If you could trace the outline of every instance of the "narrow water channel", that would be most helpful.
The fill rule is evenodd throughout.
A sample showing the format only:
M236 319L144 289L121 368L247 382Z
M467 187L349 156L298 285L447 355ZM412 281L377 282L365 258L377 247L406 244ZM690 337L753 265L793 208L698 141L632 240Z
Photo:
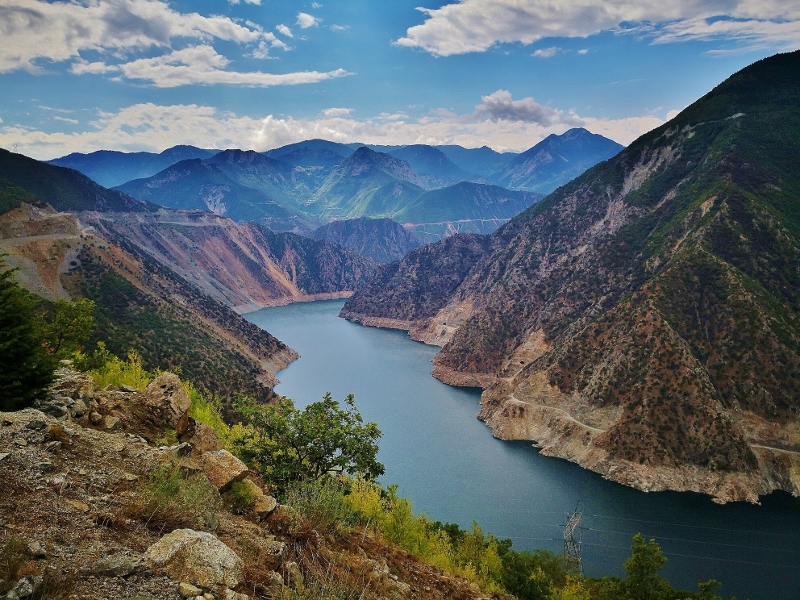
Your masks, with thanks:
M718 507L708 497L691 493L642 493L608 481L567 461L541 456L528 442L503 442L493 438L489 429L476 419L480 391L450 387L430 377L432 359L438 349L410 340L404 332L358 326L336 317L344 301L325 301L265 309L246 315L247 319L273 334L299 352L302 357L278 374L281 382L275 391L293 399L299 408L319 399L328 391L339 401L352 392L365 420L376 421L382 431L379 458L387 467L382 482L399 484L399 494L412 500L416 511L436 520L470 527L474 521L498 538L511 538L516 549L544 548L561 553L565 520L578 504L583 514L581 533L584 571L588 576L623 575L622 563L630 554L631 537L638 532L657 540L669 559L663 573L674 585L695 590L697 581L714 578L723 582L723 594L754 600L800 599L800 501L780 492L763 499L761 507L740 503Z

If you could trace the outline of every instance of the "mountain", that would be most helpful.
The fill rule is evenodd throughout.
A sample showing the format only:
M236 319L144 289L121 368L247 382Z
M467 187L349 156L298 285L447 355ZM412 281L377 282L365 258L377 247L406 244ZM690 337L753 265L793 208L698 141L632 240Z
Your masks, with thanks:
M552 134L528 150L515 157L496 172L489 176L490 181L506 188L531 191L547 194L576 177L594 165L610 158L622 150L623 146L605 137L592 133L582 128L573 128L561 135Z
M431 146L418 144L408 146L389 152L391 156L408 163L413 169L419 173L432 176L444 185L448 185L477 178L476 176L465 171L452 162L441 150Z
M0 178L24 190L41 201L49 204L55 209L65 211L91 210L100 211L121 211L144 212L157 210L157 207L147 202L141 202L124 193L104 188L76 170L64 168L40 162L25 156L0 149Z
M396 214L394 218L403 223L407 229L416 233L421 239L434 240L456 233L490 233L509 220L542 198L542 194L520 191L512 191L496 186L475 183L463 182L452 186L425 192L407 207Z
M326 221L364 216L391 216L406 206L428 188L431 177L423 176L414 171L408 163L394 158L388 154L376 152L362 146L340 164L336 166L320 187L309 204L309 210L319 215Z
M116 188L133 196L167 207L186 210L206 210L241 221L251 220L264 223L280 231L304 225L305 221L294 212L276 201L264 191L243 185L236 180L237 174L246 180L246 169L236 166L232 168L239 172L233 176L225 167L230 167L224 156L216 160L214 156L209 160L191 159L177 163L149 178L130 181ZM268 177L261 188L275 188ZM229 157L231 153L221 153ZM258 155L263 160L270 160Z
M158 214L142 217L132 215L84 216L82 220L91 225L107 239L135 254L153 258L211 298L240 312L297 301L346 297L362 280L374 274L374 263L334 243L315 240L288 233L275 233L265 227L250 223L238 224L227 218L200 211L189 212L164 210Z
M400 260L411 250L420 246L421 242L395 221L386 218L376 219L361 217L361 218L332 222L317 229L310 235L315 239L338 243L378 263L389 263Z
M160 153L140 152L130 153L102 150L87 154L75 153L49 161L48 164L75 169L95 181L106 187L114 187L134 179L139 179L149 177L178 162L191 159L205 159L216 154L219 150L202 149L191 146L180 145L167 149Z
M413 337L444 346L435 359L434 375L450 384L483 386L480 415L500 438L534 440L544 454L572 460L613 480L645 490L692 490L714 495L717 501L749 500L777 489L800 494L800 105L800 51L759 61L728 79L669 122L643 136L613 158L590 169L479 242L469 243L468 259L451 239L413 251L398 265L385 268L346 303L341 315L352 320L409 329Z
M322 155L337 155L343 158L347 157L364 144L345 144L318 139L314 139L290 144L274 149L268 151L264 153L267 157L278 159L283 159L289 156L301 154L305 152L309 153L318 152Z
M513 152L500 153L486 146L478 148L466 148L456 145L441 145L435 147L439 150L451 161L464 171L476 174L482 177L487 177L491 174L499 170L518 154Z
M269 388L277 382L275 373L296 357L296 353L268 333L252 325L227 306L202 293L190 280L177 276L168 263L160 262L130 243L116 244L96 228L90 220L99 218L100 213L84 213L88 222L75 214L56 212L50 207L38 208L27 204L0 215L0 244L6 263L17 268L16 278L24 287L43 298L43 302L84 297L94 301L96 329L88 345L89 351L98 339L104 340L110 352L124 358L131 349L138 351L146 368L182 368L198 387L225 399L231 399L234 393L245 393L265 401L272 395Z

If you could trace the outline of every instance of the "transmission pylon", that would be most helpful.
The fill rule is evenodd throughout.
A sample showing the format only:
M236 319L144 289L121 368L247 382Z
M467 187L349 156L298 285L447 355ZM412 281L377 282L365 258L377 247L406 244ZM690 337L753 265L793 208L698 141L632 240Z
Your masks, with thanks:
M564 555L567 568L577 570L582 576L582 559L581 538L579 526L582 519L582 513L578 511L579 505L579 500L575 509L570 516L564 528Z

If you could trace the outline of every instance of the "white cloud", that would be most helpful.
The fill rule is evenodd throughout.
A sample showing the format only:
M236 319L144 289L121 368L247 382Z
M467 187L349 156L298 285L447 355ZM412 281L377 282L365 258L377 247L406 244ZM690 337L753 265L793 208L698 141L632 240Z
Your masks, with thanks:
M584 55L588 54L589 50L588 48L582 48L584 49L580 49L576 52L580 55Z
M548 47L544 48L538 49L532 53L532 56L538 58L550 58L561 52L561 48L555 47Z
M275 28L278 32L287 37L292 38L294 37L290 28L284 24L280 24L275 27Z
M259 72L247 72L225 71L231 60L219 54L210 46L193 46L152 58L138 59L118 66L124 78L147 81L160 88L171 88L185 85L200 84L204 85L219 84L236 85L248 87L265 87L311 83L351 75L342 69L326 72L309 71L278 74Z
M335 24L330 26L330 30L338 32L348 31L350 30L350 26L346 25L339 25Z
M396 43L403 46L420 48L435 55L442 56L485 51L499 43L515 43L530 44L539 40L552 37L583 38L604 31L615 31L624 25L643 24L655 41L663 43L693 40L732 39L751 44L770 44L783 49L797 46L800 39L800 3L781 0L675 0L671 2L660 0L571 0L567 2L555 2L551 0L461 0L436 9L418 8L425 16L424 23L411 27Z
M177 144L191 144L199 147L252 149L262 151L299 141L318 138L341 142L358 142L381 144L457 144L467 147L490 146L497 150L525 151L551 133L560 134L570 127L581 126L625 144L665 122L652 115L611 120L586 117L546 108L546 119L530 119L539 106L529 99L499 103L519 110L508 115L518 117L527 115L528 119L492 118L491 113L478 111L470 114L457 114L441 109L420 118L413 118L404 113L382 114L366 119L354 119L347 108L331 108L312 118L277 118L271 115L261 118L239 115L196 104L163 106L150 103L133 105L113 113L100 113L80 131L71 123L70 132L49 133L6 123L0 127L0 147L8 148L18 143L19 151L35 158L48 159L74 152L90 152L100 149L128 151L159 151ZM485 98L503 98L496 93Z
M317 18L307 13L299 12L297 18L297 25L304 29L312 27L317 26L319 22Z
M77 75L90 74L103 74L115 72L119 72L120 68L115 65L108 65L102 62L93 62L91 63L83 59L79 59L72 64L70 69L72 73Z
M329 108L322 111L321 112L322 115L329 118L337 117L341 117L349 115L353 109L349 108Z
M490 95L481 97L482 103L475 108L474 118L487 118L494 121L502 121L532 123L544 126L548 126L558 122L562 122L574 125L581 125L580 121L569 115L565 116L562 111L541 105L531 97L527 97L520 100L513 100L511 93L506 90L498 90Z
M257 5L261 5L261 0L243 0L245 3L250 4ZM228 0L230 4L238 5L240 2L240 0Z
M52 118L55 120L68 123L70 124L77 125L80 123L77 119L61 117L59 116L53 116Z
M93 51L118 54L155 48L169 48L175 39L208 41L214 39L244 44L256 44L261 40L271 41L269 34L252 24L245 26L225 16L203 16L197 13L178 13L166 2L159 0L89 0L51 3L38 0L0 0L0 33L4 42L0 45L0 73L22 69L32 72L41 72L41 61L63 61L80 58L80 52Z
M322 4L317 2L313 2L312 4L312 8L317 9L322 8L323 5Z

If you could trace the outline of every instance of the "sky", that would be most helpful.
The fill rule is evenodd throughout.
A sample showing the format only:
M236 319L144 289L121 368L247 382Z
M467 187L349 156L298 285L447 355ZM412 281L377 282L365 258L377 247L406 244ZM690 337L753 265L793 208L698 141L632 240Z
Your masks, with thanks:
M525 151L548 135L579 126L625 144L666 121L742 67L770 55L800 48L800 0L329 0L77 0L52 2L41 0L0 0L0 146L44 161L74 152L106 150L159 152L174 145L265 150L308 139L393 145L422 143L490 147L498 151Z

